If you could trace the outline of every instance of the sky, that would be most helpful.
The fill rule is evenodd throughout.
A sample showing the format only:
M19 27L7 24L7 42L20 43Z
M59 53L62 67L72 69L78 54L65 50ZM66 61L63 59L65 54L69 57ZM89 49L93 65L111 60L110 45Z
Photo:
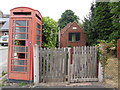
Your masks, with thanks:
M64 11L68 9L72 10L75 14L76 15L80 18L80 23L82 19L83 21L84 17L86 17L88 15L90 10L91 4L94 0L1 0L0 9L4 14L8 14L10 13L10 9L17 7L28 7L38 10L42 15L43 16L48 16L56 21L58 21L58 20L61 16Z

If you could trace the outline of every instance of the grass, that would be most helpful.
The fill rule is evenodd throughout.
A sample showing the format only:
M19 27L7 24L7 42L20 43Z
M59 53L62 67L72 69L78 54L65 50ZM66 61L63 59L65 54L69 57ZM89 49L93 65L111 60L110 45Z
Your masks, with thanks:
M110 59L106 62L108 63L106 67L105 74L106 79L105 80L106 83L111 85L115 87L118 87L118 59L112 56L108 58Z
M28 84L24 82L21 82L17 85L22 86L24 86Z
M6 75L7 73L8 72L2 71L2 76Z

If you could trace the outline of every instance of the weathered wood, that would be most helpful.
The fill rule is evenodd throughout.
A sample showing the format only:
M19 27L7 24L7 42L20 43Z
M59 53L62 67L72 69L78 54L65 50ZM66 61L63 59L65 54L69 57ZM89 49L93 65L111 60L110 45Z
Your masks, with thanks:
M70 48L68 48L68 81L70 84L71 80L71 67L70 69L71 65L70 62L71 58L70 53Z
M71 82L75 81L73 82L86 81L94 81L98 80L94 78L96 78L96 60L97 60L96 56L97 58L96 54L97 56L96 51L96 47L91 47L93 46L87 47L89 46L85 47L87 46L84 46L80 47L74 47L73 50L74 51L73 54L73 61L72 66L71 64L69 68L71 72L70 73L70 78L71 76L70 82Z
M65 64L67 59L66 60L67 52L62 48L57 48L59 49L55 48L54 49L52 48L53 49L43 48L45 49L40 49L40 54L41 58L40 56L40 61L42 64L40 67L42 68L39 68L43 70L40 70L40 76L41 74L40 78L42 78L43 82L47 82L60 81L66 81L63 79L67 79L65 78L66 76L66 68Z
M71 54L70 49L64 48L52 48L48 49L44 48L40 48L38 52L39 52L40 56L39 58L40 60L40 66L39 71L40 81L45 82L53 82L66 81L66 77L68 78L68 82L72 82L89 81L96 80L96 67L97 61L96 63L97 58L97 54L96 47L88 46L83 46L79 47L73 47L73 51L72 64L71 63Z

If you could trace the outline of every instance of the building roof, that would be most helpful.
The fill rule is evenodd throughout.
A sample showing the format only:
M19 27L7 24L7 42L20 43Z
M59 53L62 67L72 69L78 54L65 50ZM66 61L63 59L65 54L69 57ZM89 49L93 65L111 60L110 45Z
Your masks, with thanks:
M9 28L9 21L4 22L6 23L0 28L3 30L8 30Z
M4 22L3 26L0 28L0 31L8 31L9 27L9 18L0 18L0 22Z
M71 24L71 22L66 25L61 31L61 34L64 34L75 22L77 24L75 21L73 22Z
M61 30L61 34L62 34L74 23L69 22L71 23L69 23L62 29Z

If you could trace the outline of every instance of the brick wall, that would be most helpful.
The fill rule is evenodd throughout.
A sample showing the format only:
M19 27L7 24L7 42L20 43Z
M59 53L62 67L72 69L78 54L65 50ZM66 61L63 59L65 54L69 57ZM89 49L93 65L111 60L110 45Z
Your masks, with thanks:
M85 46L86 44L85 35L82 29L75 23L74 23L70 26L71 27L67 29L69 30L67 30L63 33L61 33L60 38L60 47L74 46ZM72 42L68 40L68 36L70 32L80 32L80 41L76 42ZM73 30L73 27L77 27L77 29L75 30Z

